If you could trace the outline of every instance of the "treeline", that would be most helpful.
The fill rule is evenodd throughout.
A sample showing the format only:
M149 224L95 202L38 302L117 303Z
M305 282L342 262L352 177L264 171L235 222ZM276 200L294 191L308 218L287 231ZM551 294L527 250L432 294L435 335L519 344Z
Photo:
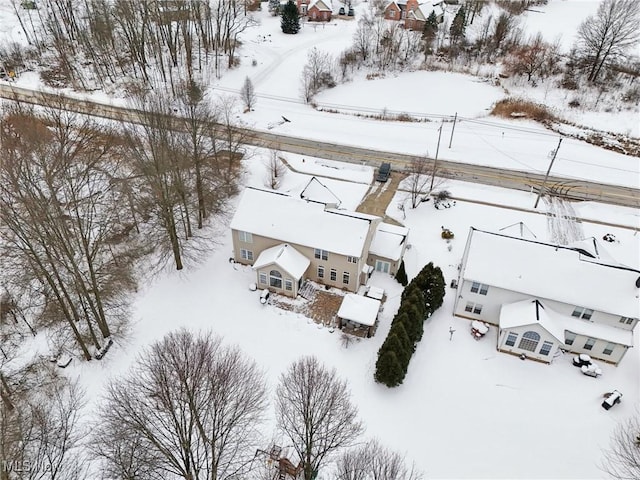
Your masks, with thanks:
M500 1L468 0L446 6L446 13L441 22L433 11L420 30L405 29L401 21L385 20L384 13L388 2L377 0L368 3L369 8L362 13L351 45L335 59L321 51L310 54L302 78L303 96L308 103L316 93L337 83L348 81L355 72L364 70L369 72L366 78L374 78L389 71L415 70L416 68L457 70L474 74L484 71L494 71L496 64L502 64L502 75L523 77L533 85L552 76L558 87L576 91L582 85L596 85L602 91L625 86L623 82L627 81L627 92L620 98L633 106L640 97L640 87L632 83L640 76L640 60L634 50L640 39L640 7L635 0L604 0L595 15L589 17L577 28L575 44L568 54L561 53L558 42L548 42L539 34L527 35L521 25L519 16L528 8L546 4L547 0ZM490 8L493 2L500 8Z
M260 6L257 1L208 0L153 1L148 0L40 0L31 2L12 1L11 5L30 46L26 51L14 44L0 49L0 60L7 69L26 64L30 59L43 66L42 75L45 82L53 86L72 86L77 89L88 90L119 84L131 88L131 84L147 86L162 82L175 91L181 81L191 82L195 79L207 78L209 72L219 76L224 69L233 66L240 33L254 23L250 11Z
M30 330L34 334L43 328L51 334L53 355L77 349L85 359L100 358L114 333L119 333L126 326L131 293L136 289L138 280L152 270L172 265L179 270L200 260L216 243L215 220L225 209L227 199L237 193L244 142L231 123L231 105L223 103L213 106L194 84L178 104L159 93L138 98L138 106L145 118L145 125L114 125L66 112L63 105L50 105L39 115L20 104L9 107L2 117L0 136L0 252L5 261L0 283L4 316L11 314L16 324L0 323L0 333L9 328ZM173 108L180 109L180 124L171 119ZM218 125L215 131L209 127L214 123Z
M445 282L441 269L430 262L420 272L403 290L399 309L392 322L391 328L384 342L379 350L374 377L376 381L390 387L398 386L403 383L412 356L418 343L422 338L424 330L424 321L429 318L443 303L445 292Z

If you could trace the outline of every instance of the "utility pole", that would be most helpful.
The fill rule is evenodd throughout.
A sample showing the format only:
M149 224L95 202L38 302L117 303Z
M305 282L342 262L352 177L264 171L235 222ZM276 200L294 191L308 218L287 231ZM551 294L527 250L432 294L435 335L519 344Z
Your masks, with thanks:
M443 120L440 127L439 128L439 132L437 146L436 153L433 165L432 178L431 177L430 191L434 190L433 189L434 182L436 170L440 142L443 125L444 120Z
M546 173L541 187L540 188L536 201L534 205L534 209L537 208L540 199L548 178L550 172L557 155L559 149L562 141L562 137L561 137L558 144L557 148L552 152L553 154L548 168Z
M457 117L457 111L454 116L453 124L451 133L448 148L451 148L453 136L455 128Z

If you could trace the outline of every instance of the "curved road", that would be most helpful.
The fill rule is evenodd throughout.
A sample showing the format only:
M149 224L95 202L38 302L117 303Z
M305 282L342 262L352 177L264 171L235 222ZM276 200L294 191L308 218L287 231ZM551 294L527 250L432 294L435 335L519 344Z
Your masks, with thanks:
M417 156L318 141L254 130L239 128L247 144L280 150L288 152L346 162L376 166L385 161L390 162L396 170L406 170ZM134 109L122 107L16 87L9 84L0 84L0 97L21 102L39 105L48 105L84 114L133 123L141 123L141 113ZM482 184L526 191L539 191L543 184L544 176L536 173L457 162L437 160L437 176ZM586 200L631 207L640 207L640 189L581 180L570 179L556 176L549 176L544 192L569 199ZM434 158L426 159L433 164Z

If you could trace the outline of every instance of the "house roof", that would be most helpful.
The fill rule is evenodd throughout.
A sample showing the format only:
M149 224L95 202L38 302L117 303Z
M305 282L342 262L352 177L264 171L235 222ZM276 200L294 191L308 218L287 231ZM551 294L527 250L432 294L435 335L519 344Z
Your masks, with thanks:
M370 326L374 325L377 317L381 302L378 300L355 294L346 294L337 314L341 319L349 320L362 325Z
M400 260L406 241L409 231L406 227L402 227L380 222L377 227L375 235L370 247L370 253L382 257L396 261Z
M566 246L560 246L478 230L471 228L467 243L466 264L462 275L464 280L473 280L504 289L523 293L535 298L555 300L567 304L589 308L598 311L627 317L640 318L639 288L635 284L640 275L639 270L617 264L611 265L597 258L588 257L573 248Z
M546 330L560 342L564 343L565 338L564 334L564 330L549 314L546 307L537 299L531 300L532 299L501 305L499 320L500 328L510 328L537 324Z
M314 176L310 180L301 193L300 197L307 200L321 203L326 205L331 204L337 206L341 205L341 200L325 185L322 183Z
M360 215L351 217L349 212L334 209L326 210L322 204L308 201L270 190L263 190L249 187L243 192L231 224L232 229L247 232L288 243L326 250L338 254L357 257L362 256L371 220Z
M315 2L311 2L309 6L309 9L316 7L318 10L323 11L332 11L332 5L330 0L316 0Z
M310 260L291 246L287 244L281 244L262 251L254 263L253 269L259 269L269 265L277 265L296 279L300 279L310 264Z
M564 343L566 331L630 347L633 346L633 331L580 319L558 313L537 299L529 299L508 304L501 306L499 323L501 328L510 328L538 324L561 342Z

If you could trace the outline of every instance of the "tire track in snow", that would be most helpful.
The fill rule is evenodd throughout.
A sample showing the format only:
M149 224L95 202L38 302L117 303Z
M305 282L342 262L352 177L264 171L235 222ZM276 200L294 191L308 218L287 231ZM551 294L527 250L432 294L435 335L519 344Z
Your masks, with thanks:
M550 240L560 245L566 245L570 243L584 239L584 231L575 211L571 203L563 199L556 197L543 197L547 208L547 224Z

